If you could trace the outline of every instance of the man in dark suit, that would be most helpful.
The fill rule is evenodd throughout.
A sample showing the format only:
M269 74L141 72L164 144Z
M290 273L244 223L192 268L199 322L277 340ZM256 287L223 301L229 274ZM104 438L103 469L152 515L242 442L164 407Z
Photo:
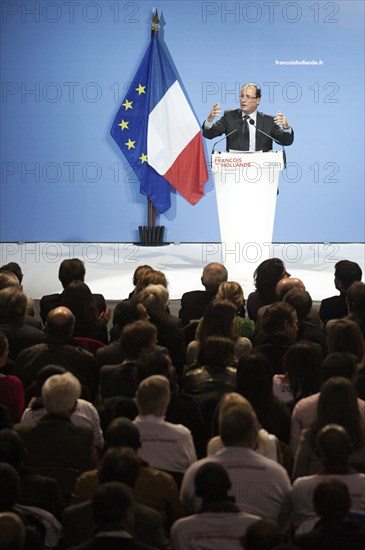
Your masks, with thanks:
M84 282L86 270L83 262L77 258L65 260L61 263L58 276L64 290L72 281L78 280ZM49 312L54 309L62 305L63 294L57 293L43 296L40 301L40 313L43 323L45 323ZM93 294L94 299L99 312L101 314L108 320L110 316L110 309L106 307L105 298L100 294Z
M219 285L223 282L226 282L228 278L228 271L222 263L213 262L206 265L204 268L201 279L202 284L205 288L205 290L195 290L184 293L181 299L181 308L179 312L179 317L183 327L187 325L191 321L200 319L203 315L207 306L214 298L218 290Z
M242 87L240 95L240 109L225 111L222 117L215 123L213 123L214 118L220 114L220 105L215 103L203 125L203 134L205 138L212 139L225 134L227 135L233 132L227 139L227 150L252 151L262 151L266 152L272 150L273 146L273 139L278 141L282 145L292 145L294 138L294 133L285 116L279 111L275 117L256 111L261 99L261 90L260 86L254 83L247 83Z

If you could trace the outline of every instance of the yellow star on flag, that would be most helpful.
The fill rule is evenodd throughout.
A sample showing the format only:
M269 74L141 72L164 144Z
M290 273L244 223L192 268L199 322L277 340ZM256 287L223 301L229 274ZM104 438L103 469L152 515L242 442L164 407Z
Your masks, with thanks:
M135 148L135 141L133 141L130 139L127 140L129 141L124 144L128 147L128 150L132 149L130 148Z
M147 155L146 155L142 152L141 156L138 158L140 159L142 164L145 162L147 162L148 158Z
M122 119L121 123L120 123L117 125L121 127L121 130L128 129L130 128L128 127L129 121L125 121Z
M139 92L138 93L140 96L142 93L146 93L145 90L146 86L141 86L143 85L139 84L138 88L134 89Z
M125 110L132 109L133 109L132 105L133 101L128 101L126 98L125 103L121 104L125 107Z

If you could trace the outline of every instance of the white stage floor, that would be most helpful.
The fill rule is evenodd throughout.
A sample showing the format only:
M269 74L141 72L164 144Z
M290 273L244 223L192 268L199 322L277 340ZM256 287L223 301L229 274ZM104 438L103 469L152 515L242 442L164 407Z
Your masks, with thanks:
M0 248L0 265L13 261L20 264L24 273L23 286L25 293L36 300L46 294L60 291L60 284L58 280L58 268L63 259L78 257L86 263L86 282L94 293L102 293L108 301L117 301L126 298L133 287L132 282L133 271L140 265L147 264L164 272L169 282L170 299L178 300L185 291L203 288L200 282L202 269L207 263L215 261L224 263L228 270L230 280L238 281L243 287L246 298L253 289L253 273L258 264L270 257L278 257L283 260L288 271L294 276L303 280L314 301L318 301L336 293L333 282L334 265L338 260L347 259L357 262L364 272L365 258L365 243L299 243L265 243L261 246L256 243L249 243L243 246L237 243L229 248L219 243L171 244L159 247L143 247L128 243L1 243Z

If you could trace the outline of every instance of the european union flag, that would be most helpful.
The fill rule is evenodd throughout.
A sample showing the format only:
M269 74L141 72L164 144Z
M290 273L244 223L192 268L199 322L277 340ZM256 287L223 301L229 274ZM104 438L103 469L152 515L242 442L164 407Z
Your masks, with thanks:
M152 86L153 46L157 37L153 36L140 65L134 77L131 85L120 107L112 125L111 134L123 153L140 181L140 192L148 197L158 212L163 213L171 207L170 193L170 183L148 164L147 137L150 106L154 100L152 96Z

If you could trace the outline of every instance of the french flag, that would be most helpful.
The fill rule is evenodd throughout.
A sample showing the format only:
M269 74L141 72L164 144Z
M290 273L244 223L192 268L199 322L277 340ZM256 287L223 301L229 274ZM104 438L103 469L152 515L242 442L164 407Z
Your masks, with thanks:
M156 33L151 39L154 40L152 53L153 61L152 65L150 107L147 139L148 163L161 175L192 205L196 204L204 195L204 185L208 177L200 127L192 110L174 69L168 52Z

